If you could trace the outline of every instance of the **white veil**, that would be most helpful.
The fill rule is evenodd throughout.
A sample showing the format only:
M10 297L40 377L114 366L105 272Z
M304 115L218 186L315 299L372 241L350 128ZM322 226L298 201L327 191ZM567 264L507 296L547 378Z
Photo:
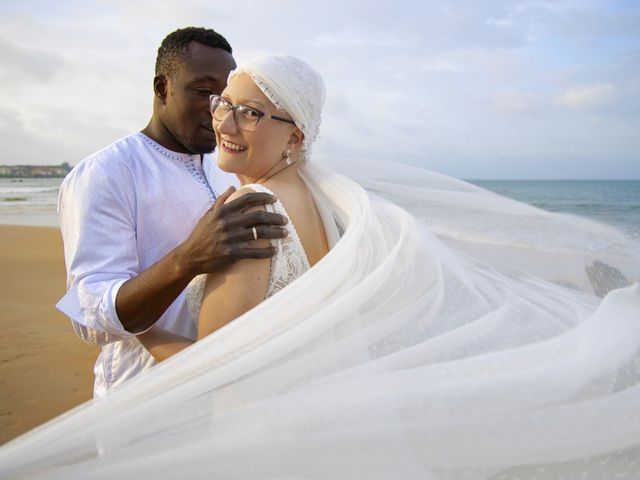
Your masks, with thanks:
M344 232L328 255L295 282L217 332L97 401L92 401L0 448L0 472L3 478L122 478L455 479L596 479L637 477L640 449L640 246L614 229L576 217L549 213L496 195L449 177L391 164L359 166L341 159L340 169L355 177L367 190L345 176L309 163L300 169L330 227Z

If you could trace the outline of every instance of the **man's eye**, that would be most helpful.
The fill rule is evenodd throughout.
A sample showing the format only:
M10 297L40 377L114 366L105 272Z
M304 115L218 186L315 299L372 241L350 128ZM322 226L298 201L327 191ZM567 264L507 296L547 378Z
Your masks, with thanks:
M194 90L198 95L207 97L207 98L214 93L211 89L199 88L194 89Z

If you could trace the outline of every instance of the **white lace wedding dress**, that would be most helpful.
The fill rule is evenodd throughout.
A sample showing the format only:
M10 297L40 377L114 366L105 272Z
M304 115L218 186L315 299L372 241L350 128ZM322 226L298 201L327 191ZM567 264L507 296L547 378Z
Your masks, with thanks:
M309 261L296 229L285 208L278 199L275 203L264 205L268 212L277 213L288 219L287 227L290 235L281 240L272 240L272 245L276 248L276 252L272 259L268 285L265 298L269 298L307 271L310 267ZM189 310L192 318L197 325L202 299L206 275L198 275L187 287L186 296ZM242 187L257 192L267 193L277 197L273 191L261 184L249 184Z
M324 258L289 285L226 326L99 401L90 402L0 448L0 477L8 478L110 479L114 478L335 479L557 480L639 478L640 450L640 245L612 228L572 216L554 214L498 196L452 178L394 164L354 163L341 159L338 167L356 178L363 188L348 178L310 164L302 169L330 236L344 233Z

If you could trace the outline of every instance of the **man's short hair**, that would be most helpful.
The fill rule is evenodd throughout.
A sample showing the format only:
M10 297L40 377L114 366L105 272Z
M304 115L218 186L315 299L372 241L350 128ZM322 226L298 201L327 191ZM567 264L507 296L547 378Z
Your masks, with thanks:
M168 78L178 71L182 62L188 59L189 51L188 52L189 44L194 41L204 45L216 48L220 48L232 54L232 48L226 39L221 35L212 29L207 29L200 27L186 27L175 31L166 36L159 47L155 67L155 76L165 75Z

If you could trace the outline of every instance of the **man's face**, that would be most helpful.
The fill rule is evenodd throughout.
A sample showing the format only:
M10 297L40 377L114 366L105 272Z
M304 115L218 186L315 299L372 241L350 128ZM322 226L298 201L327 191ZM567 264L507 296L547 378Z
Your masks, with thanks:
M235 68L236 64L231 54L219 48L213 48L193 41L189 47L189 55L181 64L178 70L167 81L167 92L163 116L163 123L178 143L183 146L186 151L192 154L208 153L214 150L216 143L215 135L212 128L209 107L209 95L214 94L220 94L226 86L227 78L230 71Z

